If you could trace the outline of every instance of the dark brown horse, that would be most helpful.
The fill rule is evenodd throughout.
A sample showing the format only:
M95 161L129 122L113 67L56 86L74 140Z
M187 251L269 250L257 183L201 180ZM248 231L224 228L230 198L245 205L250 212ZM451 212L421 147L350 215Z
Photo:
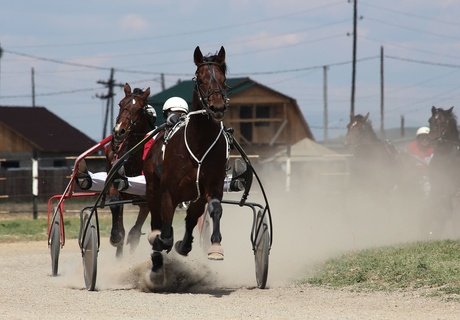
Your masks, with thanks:
M169 251L173 248L174 237L172 225L175 208L182 202L190 201L185 220L185 233L183 239L175 244L175 248L178 253L185 256L192 250L193 230L197 223L198 219L204 212L206 205L213 220L213 232L211 236L211 247L207 258L219 260L223 259L223 252L221 245L220 221L222 214L223 185L225 176L228 151L228 145L222 121L229 102L226 93L226 72L225 51L222 46L216 55L203 56L199 47L195 47L194 60L196 66L195 79L195 89L193 93L191 109L185 122L175 134L170 137L165 145L164 156L164 161L161 165L162 154L160 145L154 145L145 162L144 169L147 185L147 199L152 215L152 234L148 237L153 249L152 260L152 271L157 272L163 265L163 258L161 254L163 250Z
M433 156L430 165L430 173L431 193L434 200L438 200L444 198L443 202L450 203L453 196L460 191L460 141L456 117L453 111L454 106L448 109L438 108L433 106L431 110L432 115L429 119L430 131L429 136L433 145Z
M353 185L367 192L387 193L397 186L398 174L400 166L397 159L398 152L395 147L388 142L380 140L376 134L369 119L369 112L364 116L360 114L352 116L347 127L347 132L345 144L350 148L353 155L352 161L350 164L350 172Z
M119 103L119 113L116 120L116 124L113 130L113 137L111 143L105 148L107 171L108 172L114 163L129 150L145 137L145 136L151 129L145 109L150 92L150 88L133 92L131 91L131 87L126 83L124 87L125 96ZM110 205L112 216L112 227L110 239L111 244L117 248L117 257L123 253L123 245L125 236L125 232L123 220L123 205ZM127 241L131 246L132 251L137 245L141 234L141 229L149 212L148 204L139 204L139 214L135 224L129 232ZM129 156L124 164L124 167L126 176L137 176L142 174L143 165L142 156L142 149ZM136 197L126 193L120 192L112 185L108 192L110 200L127 200Z

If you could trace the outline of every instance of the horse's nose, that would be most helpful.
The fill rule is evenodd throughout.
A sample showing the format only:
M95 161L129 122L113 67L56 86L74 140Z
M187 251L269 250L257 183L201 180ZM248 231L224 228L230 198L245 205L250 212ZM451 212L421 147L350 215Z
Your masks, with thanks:
M114 127L113 132L115 137L119 138L123 138L125 136L126 132L125 128L122 128L121 124L119 123Z

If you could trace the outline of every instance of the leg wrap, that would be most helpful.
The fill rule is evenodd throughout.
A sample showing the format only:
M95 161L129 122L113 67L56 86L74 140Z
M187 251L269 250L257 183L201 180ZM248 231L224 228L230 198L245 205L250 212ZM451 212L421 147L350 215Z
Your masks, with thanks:
M216 219L216 218L220 220L220 219L222 215L222 206L220 200L217 199L213 199L209 201L208 206L208 210L210 214L211 218Z

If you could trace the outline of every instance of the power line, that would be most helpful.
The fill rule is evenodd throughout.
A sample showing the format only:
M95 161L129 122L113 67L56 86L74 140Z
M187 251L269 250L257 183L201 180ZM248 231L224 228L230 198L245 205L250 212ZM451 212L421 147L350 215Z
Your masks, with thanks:
M445 63L428 61L426 60L420 60L409 58L401 57L390 55L385 55L386 58L396 60L414 63L428 65L445 67L452 68L460 68L460 64Z
M64 90L60 91L44 93L40 93L34 95L36 96L52 96L70 94L82 92L88 92L98 90L101 88L84 88L82 89ZM27 98L31 97L31 94L27 94L25 95L14 95L0 96L0 99L6 99L23 98Z
M399 28L404 29L411 31L429 35L437 37L451 39L456 40L460 40L460 37L452 36L446 34L442 34L428 31L415 28L409 27L394 23L392 23L376 18L374 18L366 16L365 20L368 20L380 23L385 25Z
M177 37L214 32L221 30L245 27L252 25L286 18L318 10L343 4L343 1L332 1L332 2L309 8L285 14L247 22L243 23L223 25L221 26L215 26L209 29L198 29L184 32L156 35L157 36L122 39L92 42L86 42L62 44L54 44L18 46L16 47L21 48L53 47L63 47L91 45L102 45L131 42L144 42L150 40L154 40Z
M367 1L361 1L360 3L364 4L366 6L375 8L387 11L394 13L396 13L407 16L424 20L428 20L433 21L440 23L449 25L460 26L460 23L456 22L442 20L427 16L411 13L399 10L392 9L368 3Z

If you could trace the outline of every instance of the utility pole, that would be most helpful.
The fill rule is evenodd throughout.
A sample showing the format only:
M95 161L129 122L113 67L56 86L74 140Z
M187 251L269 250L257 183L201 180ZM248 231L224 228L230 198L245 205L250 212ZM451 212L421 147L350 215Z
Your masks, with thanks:
M33 219L38 219L38 193L39 171L38 154L37 149L33 146L32 155L32 160L31 158L32 166L32 195L33 215ZM36 107L35 100L35 84L34 69L32 66L31 73L32 96L32 107Z
M327 74L328 66L324 65L326 66L323 66L323 96L324 108L323 113L324 111L323 118L323 124L324 130L323 137L324 143L328 143L328 113L327 92Z
M404 115L401 115L400 133L401 137L403 138L405 135L405 122Z
M104 120L103 130L102 135L102 139L105 139L107 133L108 119L110 116L110 127L113 128L113 107L114 105L113 98L115 94L114 91L114 86L123 87L123 84L119 83L115 83L114 76L114 68L111 68L110 76L109 80L105 81L100 80L96 83L105 85L108 89L108 93L105 95L96 95L99 99L107 100L106 106L106 110Z
M3 54L3 50L0 44L0 61L1 59ZM1 74L1 66L0 68L0 76ZM1 91L0 94L1 96Z
M353 43L352 64L352 79L351 94L351 98L350 117L354 116L355 112L355 94L356 72L356 60L357 38L357 0L353 0Z
M163 92L165 89L165 82L164 73L161 73L161 80L160 78L161 84L161 88Z
M35 84L34 73L34 69L32 66L31 73L31 77L32 93L32 107L33 107L37 106L35 104Z
M380 95L381 93L380 102L380 113L381 123L380 130L383 138L385 136L384 123L384 51L383 46L381 46L380 51Z

